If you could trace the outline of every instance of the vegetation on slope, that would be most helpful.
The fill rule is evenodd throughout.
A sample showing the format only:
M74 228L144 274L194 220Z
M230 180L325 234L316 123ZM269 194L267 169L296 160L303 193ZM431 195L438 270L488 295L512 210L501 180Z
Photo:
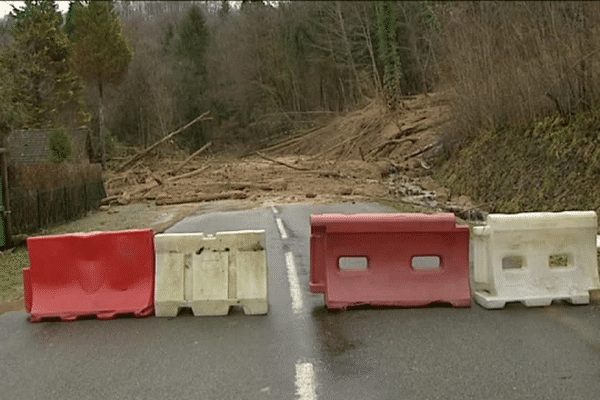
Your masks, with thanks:
M465 145L437 170L435 176L441 182L462 194L466 194L480 204L481 208L494 212L508 213L534 211L593 210L600 212L600 198L597 194L600 190L600 110L579 113L571 122L567 117L556 114L535 122L515 127L508 127L495 130L487 130L467 138Z

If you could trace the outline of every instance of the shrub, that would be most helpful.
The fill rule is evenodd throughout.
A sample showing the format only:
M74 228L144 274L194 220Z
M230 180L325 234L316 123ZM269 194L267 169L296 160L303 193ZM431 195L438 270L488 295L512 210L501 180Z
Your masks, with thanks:
M49 147L51 152L51 156L50 161L54 163L61 163L67 160L70 156L72 152L72 147L71 138L67 132L63 129L53 130L50 135L49 140Z

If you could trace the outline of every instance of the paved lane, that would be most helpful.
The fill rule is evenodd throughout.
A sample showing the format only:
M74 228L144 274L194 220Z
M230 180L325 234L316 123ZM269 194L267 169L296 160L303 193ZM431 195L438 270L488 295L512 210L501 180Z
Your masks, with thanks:
M309 293L309 214L326 212L394 212L389 208L361 203L330 206L289 205L242 212L219 212L189 217L172 227L168 232L206 232L247 229L265 229L267 234L270 310L267 316L246 316L235 307L227 317L196 318L187 313L174 318L120 319L112 321L85 320L72 323L29 324L26 313L8 313L0 316L0 399L317 399L600 399L600 309L598 304L577 307L561 304L546 308L529 309L519 305L510 305L504 310L487 311L475 305L468 309L444 307L408 309L357 308L338 313L327 312L322 296Z

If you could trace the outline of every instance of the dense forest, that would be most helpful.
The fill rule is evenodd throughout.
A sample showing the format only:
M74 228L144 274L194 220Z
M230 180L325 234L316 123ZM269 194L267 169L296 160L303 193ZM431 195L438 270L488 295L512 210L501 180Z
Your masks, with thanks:
M209 110L214 119L208 124L197 124L179 137L180 145L194 151L210 140L245 143L309 127L318 118L354 110L378 98L392 109L402 108L402 99L409 95L445 90L452 103L453 122L445 137L446 148L451 152L479 131L523 123L557 112L568 118L578 111L595 109L599 98L600 48L599 23L600 5L594 2L467 2L240 1L161 1L71 2L68 14L61 16L54 1L29 1L1 21L0 50L0 130L3 135L16 128L91 126L95 138L106 137L102 143L111 144L114 139L122 143L146 146Z

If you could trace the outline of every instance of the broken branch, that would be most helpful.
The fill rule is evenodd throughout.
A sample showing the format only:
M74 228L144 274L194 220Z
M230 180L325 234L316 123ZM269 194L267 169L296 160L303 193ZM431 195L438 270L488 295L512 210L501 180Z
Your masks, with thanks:
M165 142L177 134L187 129L193 125L198 122L213 119L209 117L210 111L207 111L186 125L170 133L146 149L142 151L135 155L115 169L117 172L121 171L131 164L145 156L161 144Z
M188 173L173 177L168 179L167 182L172 182L180 179L187 178L194 176L207 169L211 166L209 165L207 165L203 167L194 171L192 171Z
M304 168L296 167L278 160L268 157L261 153L257 151L255 153L261 157L267 160L287 167L293 169L301 171L309 171L309 169L308 168Z
M370 157L375 155L381 151L386 147L393 144L396 145L401 144L407 142L415 142L418 140L415 138L405 138L403 139L393 139L385 142L369 153L368 153L367 157Z
M170 199L171 198L160 199L156 201L156 206L179 204L197 202L215 201L219 200L232 199L246 199L248 194L241 192L229 192L213 195L202 195L188 196L180 198Z
M197 156L203 152L207 149L212 145L212 142L209 142L203 146L198 150L191 155L182 162L175 168L171 171L170 172L170 173L175 174L190 161Z
M434 145L436 144L432 143L404 157L404 161L419 155L429 150L434 147Z

